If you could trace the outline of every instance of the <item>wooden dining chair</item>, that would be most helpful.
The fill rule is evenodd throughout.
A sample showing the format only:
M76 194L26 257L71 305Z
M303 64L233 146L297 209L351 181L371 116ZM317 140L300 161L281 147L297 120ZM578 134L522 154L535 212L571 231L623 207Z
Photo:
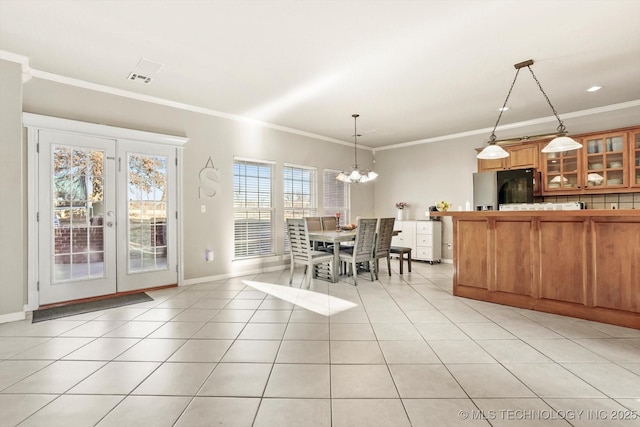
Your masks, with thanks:
M292 285L295 265L305 265L305 271L302 284L304 284L306 279L308 289L310 286L315 265L326 263L332 264L334 258L333 254L313 250L310 243L306 218L298 219L287 219L287 229L290 245L290 253L291 259L289 285Z
M304 217L307 224L307 228L308 232L323 231L321 217ZM322 249L319 247L325 244L321 242L312 242L313 250Z
M378 218L366 218L358 220L355 242L352 250L341 250L339 253L339 258L341 262L346 262L349 266L349 272L353 275L354 283L357 287L357 263L367 263L371 276L371 281L375 281L374 274L374 268L375 238Z
M378 224L378 229L376 235L376 241L374 258L375 260L375 276L378 280L379 264L379 259L382 258L386 259L388 272L389 276L391 276L390 256L390 251L395 218L392 217L388 218L380 218Z
M337 220L335 217L331 216L323 216L322 218L321 216L322 229L325 230L335 231L337 227Z

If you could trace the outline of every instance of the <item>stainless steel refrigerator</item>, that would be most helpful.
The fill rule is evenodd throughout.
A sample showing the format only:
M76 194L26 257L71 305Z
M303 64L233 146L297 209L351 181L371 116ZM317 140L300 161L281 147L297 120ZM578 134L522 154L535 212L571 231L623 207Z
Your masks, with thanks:
M478 210L488 210L499 209L499 205L514 203L534 203L534 197L535 171L532 169L521 169L517 170L510 170L473 173L474 206Z

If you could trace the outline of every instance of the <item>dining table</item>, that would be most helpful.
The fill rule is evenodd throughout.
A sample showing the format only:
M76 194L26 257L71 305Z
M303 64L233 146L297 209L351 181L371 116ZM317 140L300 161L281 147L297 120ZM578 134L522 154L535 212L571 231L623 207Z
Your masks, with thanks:
M339 257L340 247L340 243L351 242L355 241L357 232L354 228L353 230L331 230L309 231L309 240L313 242L321 242L333 244L333 249L334 257L333 264L331 267L331 281L334 283L338 282L339 278L340 264ZM402 231L398 230L394 230L393 233L394 237Z
M355 241L356 235L356 230L324 230L320 231L309 231L309 240L315 242L321 242L333 244L333 249L334 257L333 264L331 267L331 281L334 283L338 282L339 278L339 266L340 264L339 259L340 243Z

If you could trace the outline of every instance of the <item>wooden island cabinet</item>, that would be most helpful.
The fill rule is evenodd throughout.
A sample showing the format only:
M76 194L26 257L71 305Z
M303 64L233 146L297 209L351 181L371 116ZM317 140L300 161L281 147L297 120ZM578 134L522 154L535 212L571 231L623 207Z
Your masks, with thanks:
M640 329L640 210L580 210L576 211L496 211L431 213L437 216L451 216L453 221L454 263L453 292L458 296Z

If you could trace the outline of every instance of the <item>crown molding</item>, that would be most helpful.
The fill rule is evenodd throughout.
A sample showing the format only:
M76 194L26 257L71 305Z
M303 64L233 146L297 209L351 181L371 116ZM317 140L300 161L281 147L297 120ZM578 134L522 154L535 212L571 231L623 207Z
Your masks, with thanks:
M216 117L293 134L346 146L354 147L353 143L332 138L317 134L232 114L138 93L56 74L40 70L29 68L29 57L2 50L0 50L0 59L22 64L23 74L23 82L28 81L32 76L38 78L63 84L155 104ZM382 151L462 138L479 135L487 135L493 128L483 128L469 131L439 136L373 148L359 143L359 148L373 152ZM626 102L561 114L564 119L576 118L631 108L640 106L640 99ZM535 119L498 126L497 130L517 129L557 121L554 115Z

